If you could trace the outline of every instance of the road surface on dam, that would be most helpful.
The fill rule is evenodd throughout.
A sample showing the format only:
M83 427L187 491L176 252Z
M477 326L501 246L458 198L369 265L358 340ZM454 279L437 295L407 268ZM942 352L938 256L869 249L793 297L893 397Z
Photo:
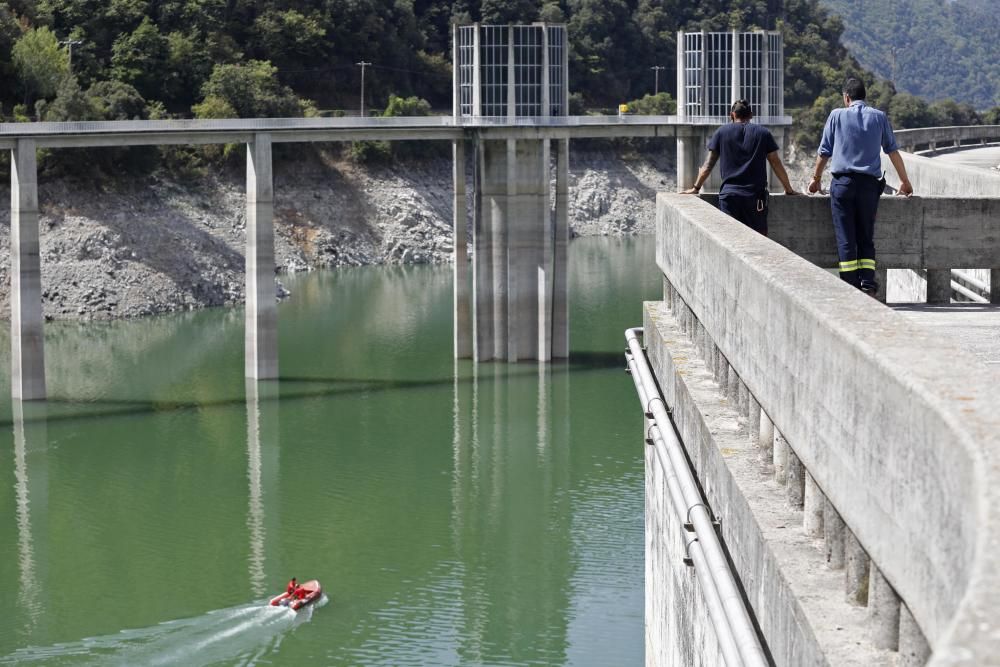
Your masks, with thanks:
M956 344L968 350L996 370L1000 383L1000 307L987 305L954 303L949 305L935 305L917 304L896 306L897 311L937 333L944 344ZM991 146L985 148L965 150L934 156L935 161L987 169L1000 165L1000 146ZM1000 172L997 173L998 195L1000 195ZM973 267L953 267L958 268L977 268Z
M125 322L47 323L46 360L51 400L0 408L0 664L639 665L643 663L643 454L634 418L634 393L623 369L622 331L641 320L641 302L661 295L651 241L588 239L571 243L571 359L566 363L482 364L452 360L452 272L450 266L360 268L281 278L292 294L279 305L281 380L247 385L243 378L243 311L219 309ZM322 581L326 603L299 614L262 604L292 576ZM9 368L9 333L4 326L0 349Z

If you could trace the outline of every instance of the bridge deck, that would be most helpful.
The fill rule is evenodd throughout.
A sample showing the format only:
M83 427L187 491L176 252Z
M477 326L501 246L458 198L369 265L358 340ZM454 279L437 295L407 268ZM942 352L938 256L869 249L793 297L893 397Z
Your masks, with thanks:
M1000 146L991 146L983 148L968 149L934 156L934 160L966 166L986 168L992 168L1000 165Z
M638 137L675 136L687 127L720 125L720 118L664 116L626 115L622 116L571 116L565 117L504 119L478 118L455 120L452 116L249 119L224 119L43 123L0 123L0 149L12 149L18 138L33 138L39 148L143 145L238 143L250 143L254 134L268 133L273 143L288 142L383 140L455 140L463 137L466 132L475 131L485 138L506 139L553 139L607 137ZM791 118L784 117L759 119L765 123L778 126L790 125Z
M980 304L942 304L938 305L922 304L899 304L892 306L895 310L920 326L940 335L942 342L950 345L957 344L972 353L995 370L1000 382L1000 306Z

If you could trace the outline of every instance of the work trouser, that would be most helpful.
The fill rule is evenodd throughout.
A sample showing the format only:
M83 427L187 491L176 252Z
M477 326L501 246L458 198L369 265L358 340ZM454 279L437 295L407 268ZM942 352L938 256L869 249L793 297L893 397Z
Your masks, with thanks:
M869 175L854 173L834 174L830 189L832 215L838 247L840 278L856 287L877 289L875 278L875 249L873 241L874 227L880 196L884 187L881 180Z
M719 207L722 212L736 219L766 237L768 232L767 222L768 212L768 194L765 192L760 195L740 195L728 193L722 193L719 197Z

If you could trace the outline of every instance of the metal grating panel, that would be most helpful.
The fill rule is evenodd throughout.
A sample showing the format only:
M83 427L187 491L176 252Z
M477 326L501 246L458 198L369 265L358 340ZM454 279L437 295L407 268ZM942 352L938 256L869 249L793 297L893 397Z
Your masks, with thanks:
M777 118L783 115L783 55L782 38L779 32L687 32L683 34L683 72L685 112L688 118L716 118L723 122L728 116L732 103L737 99L746 99L751 103L756 117Z
M517 26L475 25L459 27L456 72L460 115L496 119L565 116L568 110L567 99L566 26L539 24ZM476 74L476 50L478 34L478 78ZM548 108L543 108L547 98Z

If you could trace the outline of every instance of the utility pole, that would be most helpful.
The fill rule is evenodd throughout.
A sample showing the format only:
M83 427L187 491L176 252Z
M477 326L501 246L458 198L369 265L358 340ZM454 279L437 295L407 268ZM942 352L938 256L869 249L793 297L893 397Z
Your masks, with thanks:
M68 40L62 40L58 43L68 46L68 68L71 74L72 72L72 62L73 46L82 44L83 42L80 40L66 39Z
M360 107L360 114L363 118L365 115L364 87L365 75L365 68L368 66L372 66L372 63L363 60L355 64L361 67L361 84Z
M658 95L658 85L659 71L667 69L666 67L657 65L649 68L655 72L655 82L654 95Z

